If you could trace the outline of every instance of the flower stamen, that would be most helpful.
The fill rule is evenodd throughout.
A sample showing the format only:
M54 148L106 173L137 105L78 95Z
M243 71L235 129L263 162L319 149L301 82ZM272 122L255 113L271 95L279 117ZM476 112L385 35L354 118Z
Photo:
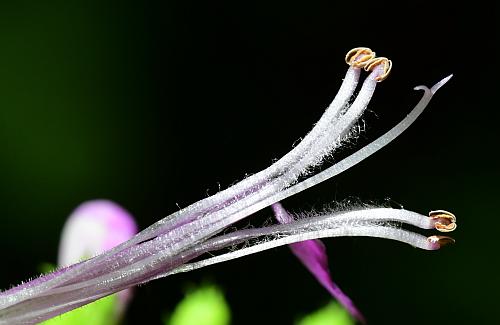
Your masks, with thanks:
M433 249L439 249L444 246L447 245L456 243L454 242L456 241L452 238L447 236L438 236L434 235L427 238L428 241Z
M376 68L381 67L382 71L375 79L376 81L380 82L386 79L388 76L392 68L392 61L388 59L385 57L380 57L376 58L373 58L365 64L364 69L367 71L374 71Z
M369 62L375 58L375 51L374 53L371 49L364 47L359 47L351 50L347 53L345 58L345 62L349 65L356 68L362 68L366 66Z
M219 233L230 225L266 207L320 183L352 167L387 145L408 128L422 112L438 89L452 77L447 77L430 88L419 86L414 89L424 91L422 98L406 117L382 136L324 170L313 175L313 167L318 165L345 140L352 137L351 130L366 108L376 87L377 82L386 79L392 67L392 62L386 58L375 58L375 53L367 48L355 48L347 53L345 60L350 65L338 94L317 124L297 146L271 166L212 196L195 203L162 219L127 241L100 255L0 293L0 324L22 323L27 324L41 321L78 307L115 292L168 275L191 270L251 254L279 246L326 237L355 236L367 236L397 240L422 249L434 250L455 240L445 236L426 236L398 227L398 222L424 229L436 229L442 232L453 231L456 227L454 215L443 210L433 211L429 217L408 211L382 208L351 210L329 213L270 227L240 230L223 235ZM238 250L189 263L192 259L235 245L247 245ZM358 83L361 68L371 72L353 102L349 102Z
M431 211L429 214L429 218L433 221L435 229L436 229L441 232L450 232L456 229L457 225L456 224L456 219L455 215L447 211L443 210L434 210L436 211Z

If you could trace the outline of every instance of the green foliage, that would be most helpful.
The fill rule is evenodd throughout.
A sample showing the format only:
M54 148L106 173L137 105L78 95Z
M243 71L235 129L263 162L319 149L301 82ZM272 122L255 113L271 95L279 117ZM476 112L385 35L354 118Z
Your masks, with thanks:
M40 263L37 268L40 273L46 274L51 272L55 270L56 268L56 266L54 264L46 262L42 262L44 263Z
M164 323L167 325L196 325L200 324L209 325L226 325L230 323L230 310L228 305L224 298L223 294L220 289L213 285L207 285L187 293L185 297L176 307L173 313L170 317L166 317Z
M298 322L295 324L300 325L354 325L354 322L346 310L339 305L337 302L332 302L324 307L304 317Z
M43 322L44 325L85 325L89 324L96 325L112 325L117 324L116 309L117 298L119 297L115 294L96 301L88 305L84 306L62 315Z

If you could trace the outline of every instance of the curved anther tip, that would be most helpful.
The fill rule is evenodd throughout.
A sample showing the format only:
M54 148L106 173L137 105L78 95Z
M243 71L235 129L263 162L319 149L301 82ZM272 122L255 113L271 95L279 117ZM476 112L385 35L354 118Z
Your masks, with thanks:
M429 217L432 219L436 219L443 218L448 219L452 222L456 222L456 216L452 213L448 211L444 210L434 210L429 212Z
M437 210L429 212L429 217L433 222L435 229L442 232L450 232L456 229L457 225L456 224L456 218L454 214L445 210Z
M374 58L367 62L364 68L367 71L373 71L376 67L381 66L382 70L376 78L374 79L378 82L385 80L388 76L392 68L392 61L384 57L377 57L379 58Z
M364 47L359 47L351 50L347 53L345 57L345 61L347 64L356 68L361 68L365 67L368 62L375 58L375 51L374 53L371 49Z
M437 230L441 232L449 232L453 231L457 228L457 224L455 223L445 224L439 223L441 222L436 222L434 225Z
M446 236L431 236L426 239L432 244L433 248L438 249L446 245L453 244L455 243L455 240L453 238Z

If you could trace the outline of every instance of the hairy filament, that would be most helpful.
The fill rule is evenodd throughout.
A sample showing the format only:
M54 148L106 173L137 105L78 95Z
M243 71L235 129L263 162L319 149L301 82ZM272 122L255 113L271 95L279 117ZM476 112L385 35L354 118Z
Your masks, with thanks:
M293 225L287 227L278 225L259 229L260 228L243 230L216 237L198 245L194 248L181 253L181 256L187 255L181 259L186 260L188 255L192 258L198 255L193 253L203 253L212 250L220 249L226 246L234 245L243 241L262 236L273 235L282 235L289 231L299 232L342 227L346 225L355 226L360 226L368 224L373 224L378 226L391 224L396 222L412 225L424 229L432 229L436 228L433 218L423 216L417 213L405 210L399 210L388 208L373 208L369 209L354 210L347 212L340 212L325 214L319 216L293 221ZM89 283L80 283L77 288L86 286ZM58 292L57 289L52 292Z
M270 179L286 171L288 166L296 160L308 155L309 148L323 135L325 130L331 128L333 123L341 112L354 92L359 78L360 68L350 67L347 72L340 89L333 101L311 132L289 153L265 170L247 178L232 187L218 193L213 196L198 202L159 221L142 231L134 238L93 259L80 264L73 272L64 274L53 280L39 281L30 287L38 287L38 292L42 292L72 279L76 279L80 275L88 272L98 264L105 262L106 257L146 240L148 240L177 226L182 226L183 223L189 222L205 213L217 211L258 190ZM0 305L9 304L0 294ZM25 296L32 294L32 290L26 290ZM280 182L280 187L284 187L286 183ZM274 192L275 188L270 188L268 192ZM365 51L364 56L372 58Z
M88 304L106 296L107 294L103 295L96 295L79 299L77 298L70 300L62 300L62 303L55 304L52 299L37 299L25 302L22 304L9 307L1 314L2 318L0 318L0 324L35 324L82 306L83 305Z
M425 91L423 97L417 105L408 116L391 130L370 144L326 170L315 175L304 181L261 201L256 204L248 206L242 210L231 215L235 220L227 220L227 224L237 221L240 216L245 216L283 199L315 185L320 182L332 177L356 164L370 155L377 151L395 138L407 128L421 113L432 97L433 93L451 77L451 76L444 79L433 87L431 91L424 86L416 87L416 89L422 89ZM187 233L195 231L201 229L207 228L208 221L206 218L199 221L195 221L192 225L187 225L189 229L181 229ZM167 234L176 237L175 230ZM224 225L214 227L209 227L220 229L226 226ZM216 217L219 213L216 212L213 216L206 217ZM56 282L62 283L64 281L61 280ZM228 212L224 210L226 217ZM177 252L173 251L173 255Z
M424 90L424 94L422 98L412 111L399 123L386 133L371 143L327 169L307 179L284 190L267 197L256 203L252 202L239 211L235 209L243 203L247 203L247 200L243 200L234 205L212 215L207 215L204 219L195 221L185 226L182 230L194 237L195 241L199 239L196 230L204 229L203 233L209 229L222 229L246 216L256 212L270 205L300 192L341 173L365 159L382 148L393 140L409 127L423 111L431 99L434 93L451 78L451 75L436 84L431 90L424 86L419 86L414 89Z
M137 265L134 269L126 268L114 273L77 284L65 286L51 290L49 296L41 295L30 301L10 307L2 311L1 316L7 319L11 315L25 315L15 317L16 321L28 317L44 317L53 311L52 306L58 306L56 310L81 302L89 302L115 291L131 286L169 275L191 270L244 256L279 246L316 238L347 236L365 236L385 238L401 241L423 249L433 250L439 247L436 242L424 236L394 227L393 222L408 223L425 229L434 228L433 219L410 211L385 208L375 208L333 213L294 221L290 223L261 228L242 230L208 240L194 248L184 252L168 261L162 261L158 258L150 265ZM257 238L267 238L263 241L253 246L190 264L180 265L186 261L207 252L215 251ZM156 270L166 268L168 272L160 272Z
M195 203L157 222L126 242L96 257L53 273L7 291L0 293L0 323L40 321L125 288L171 274L200 267L243 256L278 246L316 238L344 236L371 236L398 240L423 249L436 249L450 241L449 237L439 236L425 237L415 233L395 228L393 222L407 223L425 229L436 229L445 233L456 229L455 216L443 210L433 211L428 218L405 210L383 209L370 209L341 212L295 221L289 224L256 229L243 230L209 239L231 224L255 212L315 185L344 171L358 163L388 144L409 127L422 112L436 91L449 80L451 76L440 81L430 89L422 85L414 89L425 91L423 97L407 117L389 131L365 147L327 169L298 183L297 180L338 146L364 111L376 87L376 82L385 79L393 64L385 58L375 58L373 53L364 48L357 48L348 53L346 60L351 66L337 96L311 132L289 153L268 168L243 180L235 185L210 197ZM204 253L263 237L269 237L273 239L240 250L186 265L182 264ZM358 82L359 71L362 67L373 72L366 79L360 92L350 107L348 102Z
M38 284L41 291L46 290L53 286L63 283L71 278L76 280L79 275L89 271L99 263L105 261L105 257L131 246L154 237L162 233L192 220L207 212L217 211L258 190L272 178L284 172L296 160L304 156L309 156L308 152L312 144L316 143L318 137L322 137L326 129L329 129L342 111L355 90L359 77L360 68L350 67L339 91L333 101L320 120L309 134L289 153L266 170L249 177L236 185L211 197L194 204L158 222L144 230L131 240L116 247L107 253L79 266L80 270L75 270L70 274L64 275L53 281L48 280ZM367 54L372 51L366 48L363 53L356 56L355 60L374 57ZM293 182L294 178L273 183L281 188L286 187L288 183ZM278 190L272 185L266 192L272 193Z
M185 264L169 272L159 275L155 279L178 273L185 272L211 265L234 259L277 247L307 240L331 237L360 236L384 238L403 242L425 250L435 250L441 247L430 240L429 238L416 233L388 226L375 225L359 226L353 226L348 225L338 228L329 228L318 230L307 231L299 234L287 235L283 234L284 237L277 236L276 238L250 247L243 248L239 250L192 263ZM262 236L267 234L264 232L260 232Z
M332 166L323 171L268 198L252 206L250 210L250 214L260 210L274 203L301 192L341 173L362 161L384 147L391 142L408 128L418 117L424 110L438 89L444 85L453 76L451 75L436 83L430 90L424 86L418 86L413 89L418 90L424 90L423 96L419 102L403 120L386 133L371 143L364 147Z
M318 138L314 145L312 146L310 154L303 156L290 170L285 177L291 180L295 180L306 171L310 168L319 164L323 159L327 155L335 150L348 135L351 131L352 127L363 113L365 110L375 90L376 84L375 79L379 72L372 73L366 78L360 91L355 100L349 108L329 129L324 131L324 136Z
M245 216L257 211L269 205L312 186L345 170L377 151L395 138L409 126L423 110L431 98L434 92L450 78L448 77L433 87L431 92L424 86L416 88L425 90L424 96L411 113L401 122L387 133L364 148L324 171L290 188L266 198L255 204L252 201L241 209L237 210L238 207L229 207L206 217L193 223L172 231L168 235L177 238L191 234L182 240L170 250L166 250L163 254L163 258L167 258L176 254L186 248L186 244L189 243L189 247L205 236L206 238L206 233L214 233ZM49 280L35 288L28 288L17 292L14 296L2 297L0 304L6 307L20 301L25 297L29 297L33 295L38 294L55 286L60 285L72 278L76 281L79 271L75 272L68 272L68 277L61 276L53 280ZM211 218L217 218L226 217L221 221L212 224ZM87 269L91 268L95 264L90 259ZM82 272L87 268L81 268L80 272ZM112 256L111 252L105 256ZM149 259L147 257L145 262L147 263ZM136 267L132 264L130 268ZM100 262L105 263L106 259Z

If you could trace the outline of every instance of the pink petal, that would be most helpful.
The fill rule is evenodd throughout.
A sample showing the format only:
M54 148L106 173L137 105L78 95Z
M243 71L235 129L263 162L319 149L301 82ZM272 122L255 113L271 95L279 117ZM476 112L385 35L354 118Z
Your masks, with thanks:
M106 200L95 200L85 202L76 208L67 220L63 229L59 249L58 263L60 267L72 264L86 258L92 257L114 247L131 238L137 233L138 229L137 225L130 213L116 203ZM117 317L122 314L131 297L132 293L131 288L118 293L119 301L117 308Z
M302 263L329 293L346 308L350 314L362 323L366 323L363 316L347 295L343 293L339 287L332 281L328 265L328 258L324 244L319 240L306 240L306 241L295 243L289 245L292 251ZM284 224L292 222L293 218L283 207L280 202L272 205L272 208L276 218L280 223Z
M83 203L75 209L68 219L63 229L60 243L58 263L61 266L69 265L79 261L83 258L89 258L113 247L129 239L137 233L137 226L131 215L124 209L115 203L107 200L94 200Z

